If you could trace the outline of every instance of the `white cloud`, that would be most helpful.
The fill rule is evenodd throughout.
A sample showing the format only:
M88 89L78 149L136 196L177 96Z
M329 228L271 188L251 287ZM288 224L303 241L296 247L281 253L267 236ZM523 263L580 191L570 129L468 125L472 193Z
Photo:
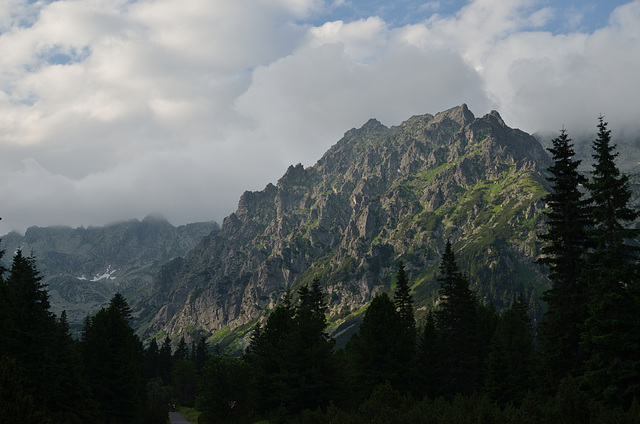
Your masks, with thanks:
M0 82L0 233L30 225L97 224L159 212L177 224L196 220L221 219L235 208L243 189L259 190L282 175L289 164L312 165L345 131L374 117L391 126L415 114L434 113L465 102L477 116L498 108L508 124L528 131L557 130L564 124L571 131L595 128L595 118L601 113L608 117L613 130L638 131L640 55L640 0L617 8L606 27L594 32L544 32L549 23L563 21L568 29L582 26L584 10L567 11L536 0L475 0L450 16L434 15L426 21L396 28L381 17L326 22L313 26L308 23L326 11L349 7L352 2L309 0L139 0L63 0L49 3L8 0L0 4L0 50L3 54ZM431 1L423 6L432 10L443 5Z
M390 30L376 18L346 24L339 22L325 25L311 31L308 43L293 54L255 71L252 86L237 100L238 111L254 118L264 136L281 149L280 155L293 163L300 162L310 166L348 129L362 124L374 116L387 125L394 125L415 114L439 111L464 102L488 110L478 77L458 56L445 52L423 51L403 41L401 34Z
M594 130L597 116L601 113L607 116L613 128L633 126L636 130L640 130L638 123L633 117L640 105L640 86L633 75L640 75L640 46L638 33L640 25L640 2L635 2L617 9L613 17L611 26L589 34L552 35L544 32L512 34L487 51L482 75L487 84L488 92L492 94L506 119L516 123L528 131L547 130L557 131L564 123L567 128L581 132Z

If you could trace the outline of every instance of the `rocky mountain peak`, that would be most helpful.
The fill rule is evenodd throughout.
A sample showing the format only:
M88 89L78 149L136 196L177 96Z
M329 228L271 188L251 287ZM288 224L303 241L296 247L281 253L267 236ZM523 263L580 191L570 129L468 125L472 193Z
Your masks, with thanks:
M499 124L500 125L506 127L506 125L498 111L494 110L493 110L487 115L490 117L495 119Z
M446 239L465 252L462 263L471 266L481 257L484 263L491 263L500 281L488 287L476 268L469 268L480 295L490 297L497 306L508 306L514 288L510 286L513 277L530 290L535 284L535 272L530 270L531 259L536 253L535 236L543 207L544 181L541 172L550 160L536 139L523 132L508 127L496 111L477 119L464 103L439 114L415 116L390 129L373 119L358 129L351 129L312 167L290 166L276 185L269 184L263 191L243 193L236 212L225 219L221 230L208 237L180 261L175 261L154 284L153 304L160 309L146 330L149 334L161 331L177 334L187 327L213 333L225 327L242 331L269 312L287 289L295 293L298 286L318 277L329 295L331 320L344 320L368 302L378 290L389 290L397 261L404 261L407 271L420 278L418 303L432 296L435 279L424 270L435 270Z
M169 222L163 215L159 214L149 214L143 218L142 223L149 225L163 225L161 226L171 225Z
M455 107L443 112L436 114L435 119L442 119L447 118L457 123L461 126L465 126L469 124L475 120L474 114L468 109L467 105L463 103L462 105Z
M296 166L290 165L282 178L278 181L278 185L294 184L299 184L304 182L307 176L304 167L301 163L298 163Z
M382 132L383 132L388 129L388 128L381 123L376 119L375 118L371 118L360 128L360 132L361 131L368 134L376 134Z

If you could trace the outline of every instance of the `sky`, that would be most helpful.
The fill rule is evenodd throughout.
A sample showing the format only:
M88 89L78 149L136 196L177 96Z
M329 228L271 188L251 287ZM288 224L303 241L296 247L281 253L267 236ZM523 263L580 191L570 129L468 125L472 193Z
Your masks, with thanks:
M276 183L290 165L312 166L345 132L375 117L387 126L397 125L413 115L440 112L465 102L477 117L498 109L507 125L532 133L557 132L564 126L572 136L595 133L598 116L604 115L616 140L640 135L640 1L603 0L451 0L429 1L399 0L1 0L0 11L0 234L47 225L90 226L160 214L176 225L199 221L222 220L235 210L242 192L262 190L268 183Z

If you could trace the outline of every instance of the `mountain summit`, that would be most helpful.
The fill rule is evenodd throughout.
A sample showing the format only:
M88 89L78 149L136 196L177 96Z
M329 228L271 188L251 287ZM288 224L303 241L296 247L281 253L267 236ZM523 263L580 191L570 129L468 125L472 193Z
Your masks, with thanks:
M437 287L434 274L447 239L453 242L462 266L483 301L495 303L497 307L507 306L516 292L539 293L542 279L532 261L538 250L536 234L541 224L542 197L546 194L543 172L551 162L536 138L507 126L496 111L477 119L465 104L437 114L416 116L390 129L373 119L358 129L350 129L313 167L290 166L276 185L268 184L263 191L243 193L236 211L225 219L220 230L209 235L188 254L167 264L153 282L149 305L158 309L144 332L151 335L161 331L176 334L188 328L214 333L222 329L244 331L275 306L286 291L293 292L316 276L329 294L330 318L337 325L360 311L378 290L391 290L398 263L403 261L412 283L417 305L432 305Z

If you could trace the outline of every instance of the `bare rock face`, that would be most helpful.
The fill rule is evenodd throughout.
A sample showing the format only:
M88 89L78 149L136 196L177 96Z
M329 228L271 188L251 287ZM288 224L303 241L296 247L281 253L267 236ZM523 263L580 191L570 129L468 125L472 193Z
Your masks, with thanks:
M539 253L535 233L541 229L542 198L546 193L543 172L550 164L548 156L536 139L521 131L509 128L496 111L477 119L465 105L433 115L414 116L397 127L388 128L372 119L361 128L349 130L313 167L291 166L275 186L270 184L261 192L245 192L239 202L237 211L225 219L220 230L211 234L182 258L169 262L154 280L147 304L157 311L142 332L180 334L196 328L212 334L224 328L243 330L266 315L287 291L293 292L317 276L329 294L331 320L338 323L364 306L377 291L390 289L398 263L402 260L415 284L414 293L417 305L431 303L436 287L434 274L447 238L453 241L461 266L468 274L481 299L494 302L498 307L507 306L516 291L539 292L543 280L531 260Z

